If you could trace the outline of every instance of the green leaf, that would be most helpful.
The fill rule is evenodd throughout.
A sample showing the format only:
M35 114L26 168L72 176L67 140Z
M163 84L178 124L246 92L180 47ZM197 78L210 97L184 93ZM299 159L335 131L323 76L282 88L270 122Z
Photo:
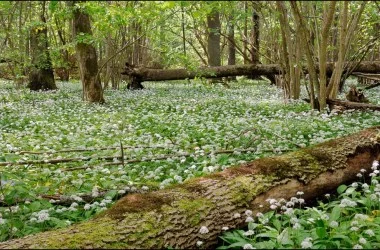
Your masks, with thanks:
M337 189L338 194L342 194L347 188L347 186L343 184L344 185L340 185Z
M316 230L316 234L317 234L320 239L321 237L321 239L326 237L327 233L325 227L317 227Z
M293 241L290 238L290 232L291 228L288 227L284 229L280 234L280 235L277 236L277 240L280 244L285 245L294 245Z
M339 218L341 213L341 209L338 205L336 206L332 209L332 210L329 221L331 222L332 221L337 221Z
M275 227L277 230L278 231L282 230L281 229L281 222L276 218L274 219L273 219L272 223Z
M33 212L36 211L40 210L41 206L41 203L39 201L36 201L32 202L29 206L29 207Z

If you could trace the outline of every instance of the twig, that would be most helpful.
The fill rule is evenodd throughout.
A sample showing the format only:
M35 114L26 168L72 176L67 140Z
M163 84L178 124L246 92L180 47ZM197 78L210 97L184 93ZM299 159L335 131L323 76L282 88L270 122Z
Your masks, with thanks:
M28 151L12 152L15 153L19 153L20 155L31 154L39 155L46 154L54 154L72 152L81 152L94 151L113 150L119 149L121 147L101 147L103 148L98 148L72 149L66 149L54 151L39 152L33 151ZM153 148L162 149L166 149L169 147L161 146L124 146L123 149L127 149L146 148Z
M184 153L180 154L172 154L149 158L141 159L132 159L124 161L124 163L137 163L144 162L160 160L165 160L169 158L174 158L194 156L198 154L195 153ZM238 152L241 153L253 152L256 151L256 148L249 148L245 149L222 150L206 152L202 155L205 156L215 155L222 154L230 154ZM80 170L84 169L97 167L97 165L93 165L95 166L77 167L71 168L61 169L61 171L71 171ZM106 163L100 166L107 166L122 165L123 163L123 162L109 162L111 163ZM274 148L273 150L264 150L261 152L275 152ZM280 150L283 152L293 151L285 148L284 150Z
M55 164L69 162L75 162L93 160L91 159L100 160L112 160L115 158L120 158L120 156L108 156L104 157L86 157L66 158L57 159L43 160L34 161L33 160L29 161L9 162L0 162L0 166L5 166L20 165L24 165L43 164Z

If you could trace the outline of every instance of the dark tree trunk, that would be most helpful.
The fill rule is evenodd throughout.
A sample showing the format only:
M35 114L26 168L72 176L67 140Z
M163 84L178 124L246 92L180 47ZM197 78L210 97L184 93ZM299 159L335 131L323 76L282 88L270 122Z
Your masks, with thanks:
M259 55L259 51L260 45L259 41L260 37L260 18L258 14L258 8L257 4L253 3L252 21L252 25L250 37L250 44L251 46L250 51L250 55L252 63L253 64L260 64ZM261 79L261 77L259 76L249 75L248 78L251 79Z
M357 173L362 169L371 172L372 162L380 158L380 140L378 136L379 127L373 127L346 137L333 140L294 152L274 157L263 158L238 166L229 168L221 172L193 179L166 189L140 194L128 194L109 209L90 220L79 223L66 228L30 235L23 238L0 243L0 249L17 248L59 248L80 249L84 248L161 249L165 248L186 249L197 249L197 241L203 241L205 250L215 248L219 235L223 232L222 228L226 226L231 229L238 228L246 225L246 216L235 217L234 214L243 215L248 208L254 213L270 211L267 198L279 199L283 198L288 200L300 191L304 193L303 197L306 203L324 194L335 190L339 185L357 180ZM200 228L204 226L208 228L208 232L204 234L200 233Z
M234 34L235 36L234 30L235 26L233 21L233 17L232 15L228 17L228 40L227 38L228 46L228 65L235 65L236 63L236 51L235 44L234 39L235 41ZM236 76L231 76L227 78L230 80L236 80Z
M220 30L221 26L220 21L219 14L220 13L215 10L214 10L207 16L208 34L208 38L207 42L208 48L208 65L211 66L219 66L221 65L220 44Z
M32 58L32 67L29 74L29 82L27 86L30 89L35 91L40 90L52 90L57 89L54 78L54 72L53 74L52 64L48 48L49 47L48 42L46 22L45 15L45 2L42 2L42 13L40 17L40 24L33 26L30 32L30 42Z
M92 103L104 103L103 91L98 71L97 56L95 47L92 44L83 42L77 42L76 47L77 59L79 64L80 74L81 79L83 88L83 100ZM75 38L82 34L92 36L90 20L89 14L85 13L83 9L75 8L73 15L73 31ZM76 2L68 2L73 6Z
M255 64L260 63L259 56L259 50L260 46L259 42L260 36L260 18L258 14L257 8L259 7L255 6L253 8L252 20L253 24L251 32L251 59L253 64Z

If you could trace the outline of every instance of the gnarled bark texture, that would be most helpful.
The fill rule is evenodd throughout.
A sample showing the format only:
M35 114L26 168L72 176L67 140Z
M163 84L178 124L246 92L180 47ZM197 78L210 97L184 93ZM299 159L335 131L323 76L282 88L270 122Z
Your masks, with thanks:
M32 27L30 34L30 44L32 56L32 66L31 70L29 74L29 81L27 87L31 90L37 91L38 90L52 90L57 89L54 78L52 64L48 48L49 47L48 42L46 22L45 15L45 3L42 3L43 10L40 19L40 24Z
M146 81L158 81L171 80L192 79L196 77L200 77L215 78L232 76L251 75L258 75L271 76L275 74L281 74L281 68L279 64L269 64L265 65L259 64L235 65L208 67L202 67L194 71L191 71L183 68L181 69L153 69L141 67L134 67L127 63L124 72L121 74L128 75L134 79L134 82L139 83ZM358 65L355 70L356 72L371 73L376 73L380 72L380 62L363 62ZM327 63L326 68L327 75L333 73L334 63ZM307 69L303 67L304 73L307 73Z
M206 248L215 246L218 236L222 231L222 227L236 228L245 224L245 215L238 218L233 217L235 213L243 214L246 209L250 209L254 212L263 212L269 210L266 200L268 197L288 199L295 195L297 191L303 191L306 200L319 196L334 189L342 183L356 180L356 174L363 168L369 172L372 162L380 157L380 127L374 127L355 134L290 153L275 157L270 157L256 160L240 166L227 169L225 171L194 179L167 189L143 194L130 194L124 197L108 210L91 220L59 230L41 233L23 238L1 243L0 248L155 248L165 248L170 246L176 248L196 248L196 241L203 240ZM206 226L210 231L206 234L199 234L200 226Z
M103 91L98 71L97 56L95 48L91 43L82 41L78 41L76 44L76 50L80 71L80 75L82 83L83 89L83 100L92 103L104 103ZM81 36L92 36L92 34L89 15L82 9L74 7L73 20L73 30L74 34L77 39ZM74 6L75 2L69 2L68 5Z

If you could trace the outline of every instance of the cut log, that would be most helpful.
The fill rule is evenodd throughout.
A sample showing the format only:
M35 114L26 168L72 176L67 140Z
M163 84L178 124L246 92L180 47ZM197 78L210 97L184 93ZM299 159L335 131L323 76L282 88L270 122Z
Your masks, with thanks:
M330 108L330 110L334 109L337 107L342 107L346 110L350 109L363 110L370 109L368 110L380 111L380 107L379 105L375 105L373 104L356 102L344 101L336 99L329 99L326 101Z
M196 248L196 241L203 241L205 249L214 247L223 227L236 228L245 225L245 217L244 213L248 208L255 213L268 211L267 198L282 198L289 199L299 191L304 191L304 199L308 201L336 189L341 184L357 180L356 174L363 168L370 172L373 161L380 158L380 126L367 129L349 136L333 140L314 146L280 156L264 158L250 162L240 166L229 168L221 172L198 178L161 190L143 194L130 194L121 199L109 209L92 219L66 228L32 235L22 238L0 243L0 248L129 248L133 249L164 248L170 247L177 248ZM201 235L200 230L202 226L208 227L209 232Z
M193 79L197 77L216 78L234 76L248 75L257 76L261 75L270 77L276 74L281 74L281 68L279 64L270 64L266 65L258 64L217 66L215 67L203 67L193 71L182 68L183 69L153 69L141 67L135 67L127 63L125 69L121 74L131 76L131 86L139 86L135 84L147 81L181 80L186 79ZM355 69L356 72L371 73L380 73L380 62L362 62ZM327 74L331 74L334 67L334 63L327 63ZM306 66L302 69L306 74L307 72Z

